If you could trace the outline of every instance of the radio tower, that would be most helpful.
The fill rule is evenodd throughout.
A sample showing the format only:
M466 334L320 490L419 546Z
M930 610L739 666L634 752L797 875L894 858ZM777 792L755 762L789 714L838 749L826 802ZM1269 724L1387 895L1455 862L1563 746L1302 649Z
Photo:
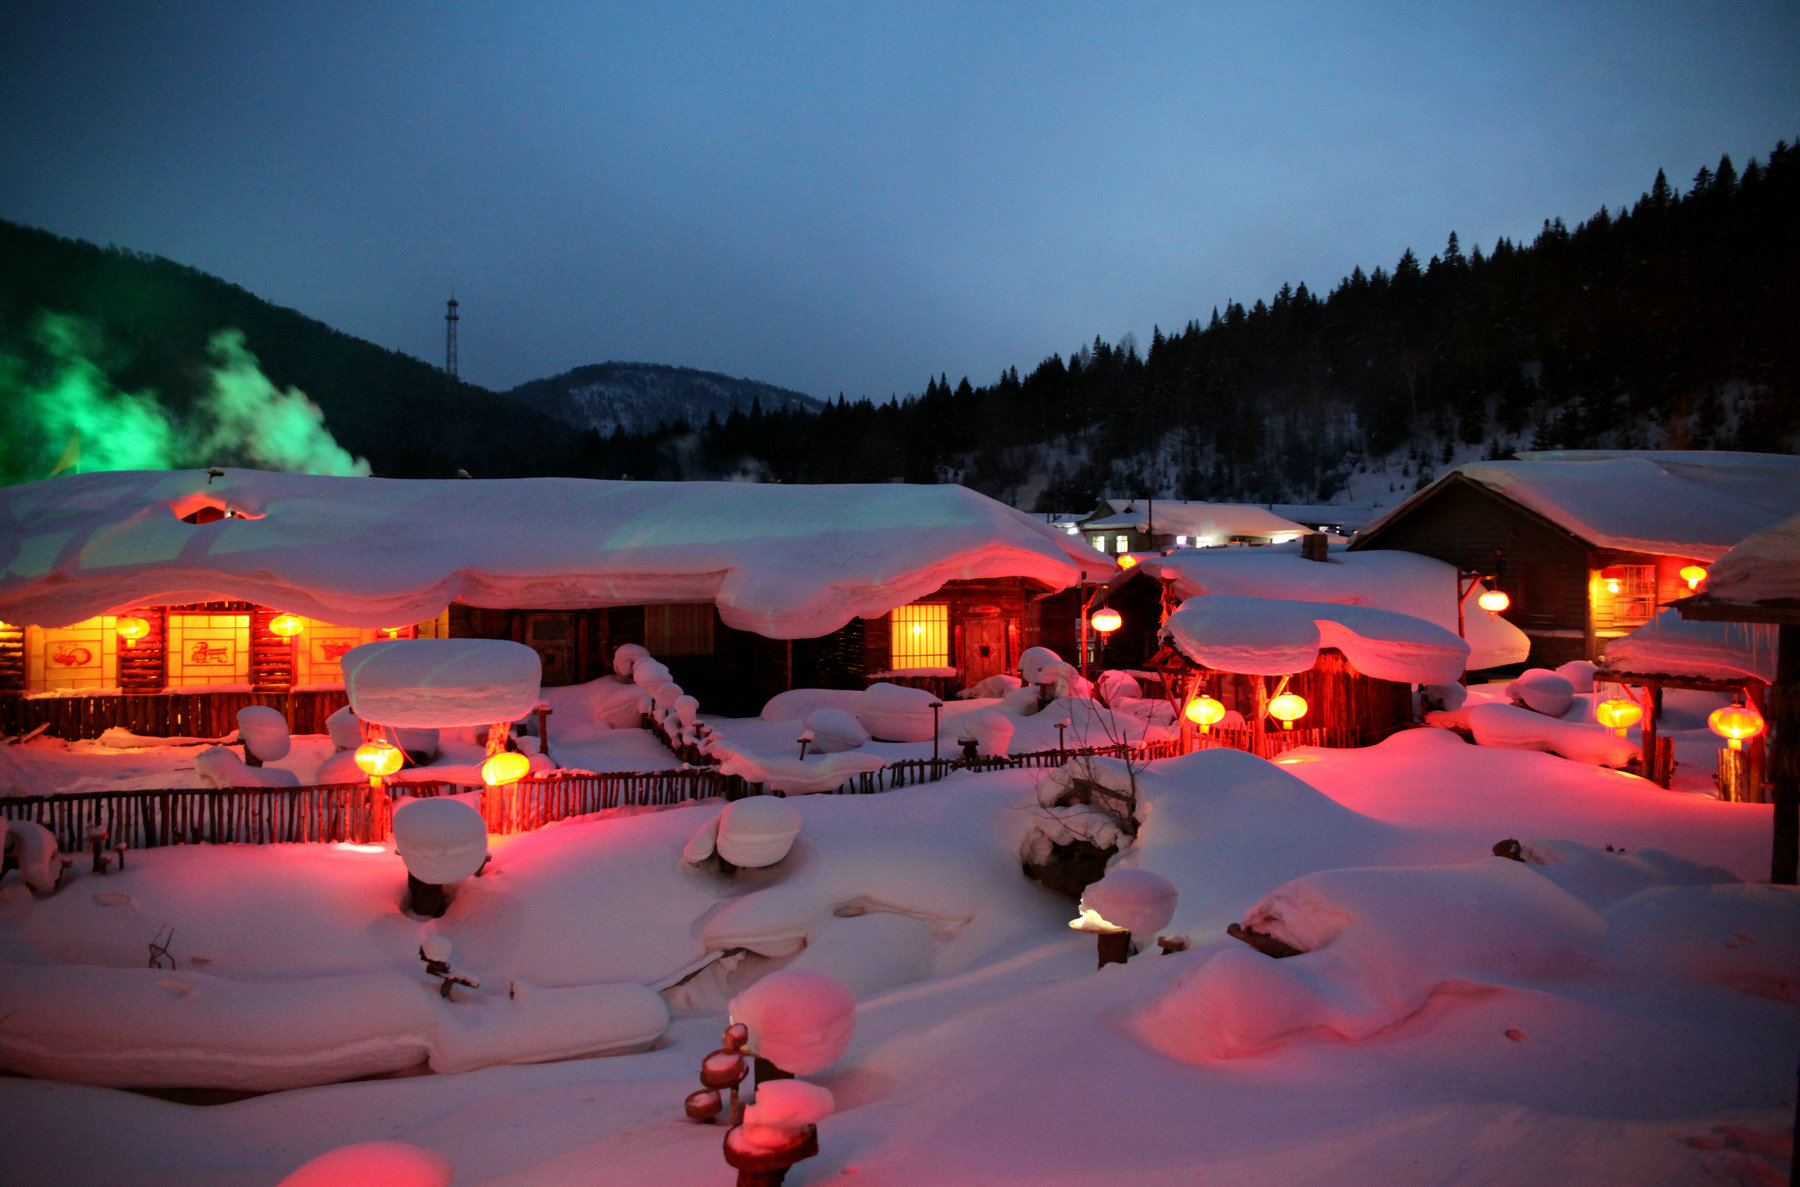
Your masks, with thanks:
M449 377L454 381L458 376L457 342L458 302L453 296L447 301L446 324L446 360L445 369Z

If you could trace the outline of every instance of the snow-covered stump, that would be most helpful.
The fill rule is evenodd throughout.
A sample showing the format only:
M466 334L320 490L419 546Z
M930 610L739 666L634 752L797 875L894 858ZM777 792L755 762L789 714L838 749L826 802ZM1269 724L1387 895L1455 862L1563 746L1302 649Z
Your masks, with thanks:
M259 767L286 757L291 750L291 736L287 720L281 712L271 707L252 705L239 710L237 716L239 739L243 747L245 764L251 767Z
M1132 933L1153 938L1172 920L1178 901L1178 889L1168 878L1147 869L1116 869L1086 889L1080 901L1081 915L1069 924L1072 929L1097 934L1098 968L1114 963L1124 963L1130 958Z
M407 865L410 908L414 914L430 918L442 917L448 906L444 887L475 874L487 860L487 832L481 814L468 804L448 796L410 801L393 810L392 825L396 851Z

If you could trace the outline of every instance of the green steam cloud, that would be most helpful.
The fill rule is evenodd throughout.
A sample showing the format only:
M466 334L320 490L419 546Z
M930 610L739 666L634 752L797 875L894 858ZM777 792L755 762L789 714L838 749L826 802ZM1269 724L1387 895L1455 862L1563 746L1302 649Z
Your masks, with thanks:
M181 469L220 463L300 473L367 476L371 471L366 459L352 457L329 435L321 409L296 388L279 389L261 372L240 331L227 328L209 340L209 381L189 415L175 416L152 391L120 391L96 361L98 334L76 318L46 313L34 324L30 351L0 351L0 485L50 477L53 473L138 469Z

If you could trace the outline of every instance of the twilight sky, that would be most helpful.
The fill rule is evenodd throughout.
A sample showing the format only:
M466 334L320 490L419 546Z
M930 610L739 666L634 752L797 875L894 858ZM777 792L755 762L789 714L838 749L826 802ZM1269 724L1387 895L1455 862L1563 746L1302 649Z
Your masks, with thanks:
M608 358L688 365L781 384L823 397L917 392L938 371L982 383L1092 340L1179 326L1234 298L1251 304L1290 280L1326 292L1355 265L1389 267L1408 245L1426 259L1456 229L1466 249L1635 200L1662 166L1679 189L1727 151L1738 165L1800 135L1800 3L1770 2L1117 4L485 4L320 0L302 5L60 0L0 12L0 218L166 255L369 340L442 364L444 298L459 296L462 376L496 389Z

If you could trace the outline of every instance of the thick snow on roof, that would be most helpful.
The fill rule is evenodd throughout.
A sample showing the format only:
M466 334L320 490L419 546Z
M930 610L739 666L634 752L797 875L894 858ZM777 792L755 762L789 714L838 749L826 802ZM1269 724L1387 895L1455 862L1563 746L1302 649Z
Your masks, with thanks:
M1707 601L1740 605L1781 602L1800 602L1800 514L1796 514L1744 539L1709 570L1704 595Z
M1408 683L1435 684L1455 682L1464 672L1470 646L1452 632L1418 618L1386 610L1318 602L1212 595L1190 599L1165 622L1162 632L1187 658L1216 670L1257 675L1287 675L1312 668L1322 647L1339 649L1359 672L1375 678Z
M1619 672L1734 680L1749 676L1772 684L1776 669L1777 631L1773 625L1684 620L1675 608L1667 608L1643 626L1608 644L1605 654L1605 667Z
M1716 451L1553 451L1521 453L1516 460L1465 463L1438 480L1433 487L1458 474L1484 485L1556 523L1597 547L1715 560L1751 533L1800 512L1800 456ZM1367 529L1372 532L1414 501L1409 499ZM1428 497L1431 487L1414 499Z
M1304 525L1282 517L1261 506L1251 505L1161 500L1111 500L1103 500L1105 511L1082 522L1083 530L1133 529L1147 532L1153 523L1158 532L1208 539L1220 544L1234 536L1294 538L1312 531Z
M1022 577L1052 589L1074 585L1085 571L1109 575L1113 566L1078 538L960 486L613 482L560 478L441 481L326 477L230 470L210 483L200 471L93 473L0 489L0 620L56 627L132 605L242 599L347 626L390 626L432 618L453 600L484 607L576 608L643 603L716 603L726 624L773 638L828 634L857 616L878 616L957 579ZM177 518L207 503L234 516L198 525Z
M1448 563L1413 553L1391 550L1348 552L1333 548L1326 563L1304 559L1296 546L1276 545L1262 548L1185 551L1142 562L1141 568L1154 577L1172 579L1176 596L1185 599L1201 595L1218 594L1367 606L1414 616L1454 632L1457 627L1457 570ZM1524 662L1531 640L1509 621L1478 609L1471 591L1464 613L1464 634L1471 648L1467 666L1473 670Z

